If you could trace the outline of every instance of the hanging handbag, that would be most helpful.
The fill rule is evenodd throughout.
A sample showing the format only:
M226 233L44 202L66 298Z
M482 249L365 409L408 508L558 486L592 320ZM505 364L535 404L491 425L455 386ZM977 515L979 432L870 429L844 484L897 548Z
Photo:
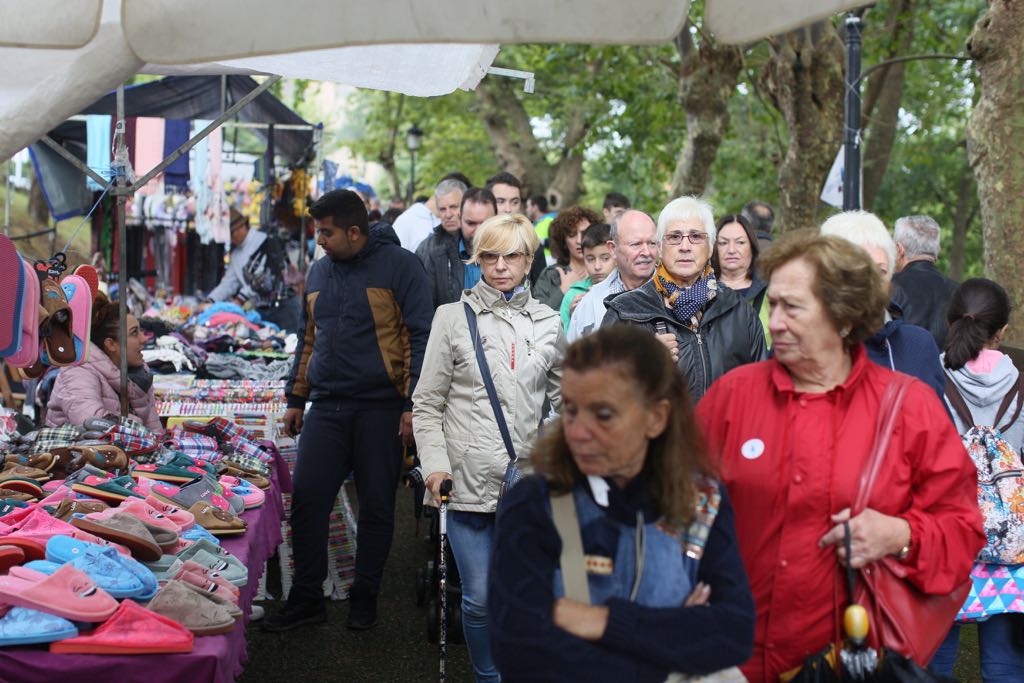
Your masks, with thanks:
M493 379L478 330L476 315L469 303L463 303L470 334L474 345L477 361L491 406L493 412L509 458L499 493L499 500L522 478L522 474L516 465L517 456L507 424L494 386Z
M909 657L922 666L926 666L945 638L968 593L970 585L968 579L946 596L925 594L906 579L907 569L894 557L886 557L860 569L861 585L857 588L856 602L864 606L870 618L872 638L879 645ZM862 472L859 490L850 517L855 517L867 507L879 472L883 469L891 435L912 378L896 372L881 402L872 450Z

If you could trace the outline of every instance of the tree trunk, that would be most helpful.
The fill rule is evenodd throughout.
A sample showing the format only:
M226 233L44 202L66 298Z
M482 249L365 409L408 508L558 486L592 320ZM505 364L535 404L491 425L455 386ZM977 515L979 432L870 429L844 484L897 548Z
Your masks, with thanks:
M406 198L406 193L402 191L402 184L397 171L395 156L400 129L403 122L402 115L405 102L405 95L388 92L384 92L384 114L389 126L387 142L379 154L377 159L387 174L391 185L393 197ZM393 105L392 100L393 96L398 98L397 105ZM415 188L411 188L410 193L415 197Z
M899 111L902 98L906 63L900 62L879 70L869 78L867 91L862 108L862 132L865 138L862 168L862 192L864 209L870 210L883 181L896 137ZM911 45L915 23L910 15L913 5L913 0L897 0L892 3L883 31L892 38L882 56L882 61L908 53Z
M515 84L507 79L489 80L484 79L475 91L481 106L481 113L500 168L514 175L522 181L526 194L541 193L554 199L549 206L553 210L558 210L575 204L583 193L582 180L583 171L582 142L591 124L587 121L582 107L576 111L567 128L558 163L550 164L534 133L528 113L514 90Z
M675 41L682 63L679 72L678 100L686 113L686 138L674 173L670 191L672 197L703 194L709 182L710 170L729 124L728 103L735 89L738 76L743 64L742 51L737 47L720 45L708 37L703 38L699 47L695 46L690 33L690 25L688 21Z
M965 272L966 240L969 230L976 217L978 209L977 196L973 181L973 176L969 165L964 164L958 184L957 203L954 213L952 240L949 263L950 277L955 280L962 281Z
M788 149L778 171L780 194L779 223L784 231L816 226L820 192L842 140L844 113L844 48L836 30L830 22L820 22L811 26L769 40L770 56L760 75L759 82L787 124L789 139Z
M988 8L976 24L966 46L980 77L981 95L971 114L967 130L968 154L977 182L983 226L985 275L998 282L1007 290L1014 308L1019 309L1024 302L1024 278L1020 277L1020 265L1024 260L1024 242L1020 237L1020 218L1024 213L1024 139L1022 135L1021 112L1024 107L1024 4L1007 0L990 0ZM1008 341L1018 344L1024 342L1024 316L1011 316Z

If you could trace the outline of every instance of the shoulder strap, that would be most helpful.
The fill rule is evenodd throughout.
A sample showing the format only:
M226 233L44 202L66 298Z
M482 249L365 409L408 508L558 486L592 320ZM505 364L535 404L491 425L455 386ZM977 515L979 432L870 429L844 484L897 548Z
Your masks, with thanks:
M1004 426L999 427L999 431L1005 433L1017 420L1020 416L1024 402L1024 379L1019 371L1017 381L1005 396L993 421L993 426L997 426L1005 415L1015 396L1017 399L1015 411L1012 418Z
M894 373L894 377L889 383L881 401L872 449L862 471L859 489L851 514L854 517L866 508L878 474L883 466L890 439L906 395L913 378L901 373Z
M591 604L582 541L574 497L571 492L557 495L549 492L554 524L562 543L560 561L565 597L586 604Z
M945 395L960 419L963 422L965 431L975 426L974 419L965 400L956 387L952 379L947 374L947 379L945 389Z
M484 351L481 339L478 332L476 315L469 303L464 301L464 308L470 335L473 341L478 364L491 406L494 414L505 446L510 459L513 463L518 459L503 412L499 402L490 369Z

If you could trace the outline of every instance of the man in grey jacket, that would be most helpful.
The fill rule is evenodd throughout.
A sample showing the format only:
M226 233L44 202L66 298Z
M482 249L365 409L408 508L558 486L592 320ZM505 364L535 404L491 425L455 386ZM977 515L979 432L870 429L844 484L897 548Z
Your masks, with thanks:
M230 302L243 306L250 301L263 320L273 323L290 332L296 331L298 326L299 310L298 300L293 291L285 286L278 287L284 294L269 296L254 289L252 285L254 266L259 270L270 268L280 272L272 272L270 277L283 283L287 261L273 265L267 261L268 233L251 229L247 217L231 208L230 236L231 248L230 258L221 281L208 295L207 303Z

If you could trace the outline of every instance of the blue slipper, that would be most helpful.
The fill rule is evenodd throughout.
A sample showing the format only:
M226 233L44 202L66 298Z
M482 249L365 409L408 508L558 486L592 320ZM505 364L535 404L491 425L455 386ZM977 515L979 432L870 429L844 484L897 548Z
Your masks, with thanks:
M206 540L218 546L221 544L220 539L209 532L199 524L195 525L180 533L179 538L194 542Z
M101 588L117 599L137 597L145 592L142 581L115 559L98 552L88 551L78 556L69 563L86 574ZM25 563L24 567L49 575L57 571L63 564L46 560L37 560Z
M46 560L59 565L70 562L76 563L81 556L101 556L107 560L117 563L123 572L122 577L126 574L134 578L141 586L132 594L127 596L142 602L154 597L159 587L157 580L153 573L138 561L128 556L122 555L110 547L101 546L62 535L56 535L48 540L46 546ZM85 567L74 565L91 576L90 570ZM92 578L101 585L97 576ZM110 593L116 597L121 597Z
M78 635L78 630L73 623L63 618L33 609L22 607L12 607L0 620L0 647L46 643L72 638Z

